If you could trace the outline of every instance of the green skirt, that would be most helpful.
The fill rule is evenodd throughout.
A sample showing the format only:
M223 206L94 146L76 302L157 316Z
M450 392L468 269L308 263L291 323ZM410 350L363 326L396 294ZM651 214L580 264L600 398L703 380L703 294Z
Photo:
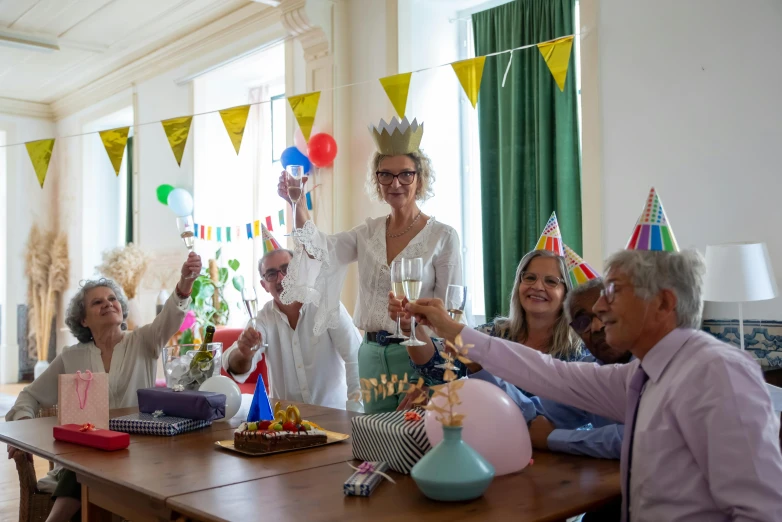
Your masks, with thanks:
M390 379L392 375L396 375L401 380L406 372L409 382L416 382L419 376L411 365L406 347L399 344L390 344L384 347L375 342L368 342L365 337L360 347L358 356L359 370L359 377L363 379L375 378L379 380L383 373ZM364 401L364 413L381 413L395 411L404 398L405 393L387 396L384 400L380 395L376 401L373 395L370 401Z

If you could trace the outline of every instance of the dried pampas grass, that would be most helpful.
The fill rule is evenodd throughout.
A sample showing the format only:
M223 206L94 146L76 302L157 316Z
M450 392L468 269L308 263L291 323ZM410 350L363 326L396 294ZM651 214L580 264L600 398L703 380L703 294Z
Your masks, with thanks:
M139 247L130 242L128 245L107 251L102 254L103 263L97 267L100 273L107 277L112 279L121 286L128 299L133 299L136 295L142 279L148 267L149 259L146 253Z

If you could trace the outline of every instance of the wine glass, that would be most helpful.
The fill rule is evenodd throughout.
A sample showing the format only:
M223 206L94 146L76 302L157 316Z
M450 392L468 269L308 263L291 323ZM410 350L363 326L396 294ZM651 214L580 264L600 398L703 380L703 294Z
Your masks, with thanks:
M394 260L391 265L391 273L392 291L396 299L403 300L405 295L402 272L402 260ZM409 339L402 333L401 326L400 313L397 313L396 324L396 328L394 333L391 339L400 341Z
M301 197L302 193L302 180L304 172L304 167L299 165L289 165L286 169L288 175L287 184L287 191L291 202L293 221L291 235L295 235L296 227L296 210L297 204Z
M242 301L249 316L248 326L258 331L257 320L257 298L256 293L253 287L243 288L241 292ZM257 350L261 347L269 347L263 340L260 345L253 347L253 351Z
M458 322L461 322L466 304L467 300L467 287L459 285L448 285L445 298L445 306L452 319Z
M181 217L177 217L177 226L182 240L187 248L190 252L194 251L195 234L194 227L194 223L192 215ZM199 274L192 271L188 279L195 279Z
M414 303L418 298L420 294L423 274L423 262L422 258L407 258L402 260L402 271L403 283L405 294L409 302ZM411 334L409 339L401 344L405 346L422 346L426 344L417 339L415 333L415 317L411 317Z

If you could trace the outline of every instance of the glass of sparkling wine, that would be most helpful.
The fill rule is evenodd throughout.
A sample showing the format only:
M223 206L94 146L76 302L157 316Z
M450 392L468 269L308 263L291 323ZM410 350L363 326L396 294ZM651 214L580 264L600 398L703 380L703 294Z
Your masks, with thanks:
M461 322L466 304L467 298L467 290L466 286L456 285L448 285L445 298L445 306L450 316L454 321Z
M286 169L288 175L287 186L288 195L291 201L293 221L291 234L295 236L296 228L296 208L302 194L302 180L304 172L304 167L299 165L289 165Z
M251 287L247 288L243 288L241 292L242 300L249 317L248 326L258 331L257 320L257 297L254 288ZM267 347L268 345L262 341L260 345L253 347L253 352L261 347Z
M391 273L392 291L396 299L403 300L405 295L402 270L403 266L402 260L392 261L391 268ZM408 338L403 333L401 329L401 324L400 320L401 314L397 313L396 328L394 333L391 339L407 340Z
M423 262L422 258L410 258L402 260L402 269L403 283L405 294L409 302L414 303L418 298L420 294L423 274ZM409 339L401 344L405 346L422 346L427 344L418 340L415 334L415 317L413 316L411 320L411 334Z
M195 235L193 218L190 214L189 216L177 217L177 224L180 236L188 250L193 253L194 249ZM192 271L188 279L195 279L199 274Z

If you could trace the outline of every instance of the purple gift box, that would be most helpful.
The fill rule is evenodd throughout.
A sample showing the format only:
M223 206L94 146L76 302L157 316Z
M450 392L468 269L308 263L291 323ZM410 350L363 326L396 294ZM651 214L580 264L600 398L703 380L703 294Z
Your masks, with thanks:
M225 418L226 396L220 393L195 391L190 390L176 391L169 388L156 388L139 389L137 392L139 412L152 414L161 410L167 416L196 420L209 421Z

